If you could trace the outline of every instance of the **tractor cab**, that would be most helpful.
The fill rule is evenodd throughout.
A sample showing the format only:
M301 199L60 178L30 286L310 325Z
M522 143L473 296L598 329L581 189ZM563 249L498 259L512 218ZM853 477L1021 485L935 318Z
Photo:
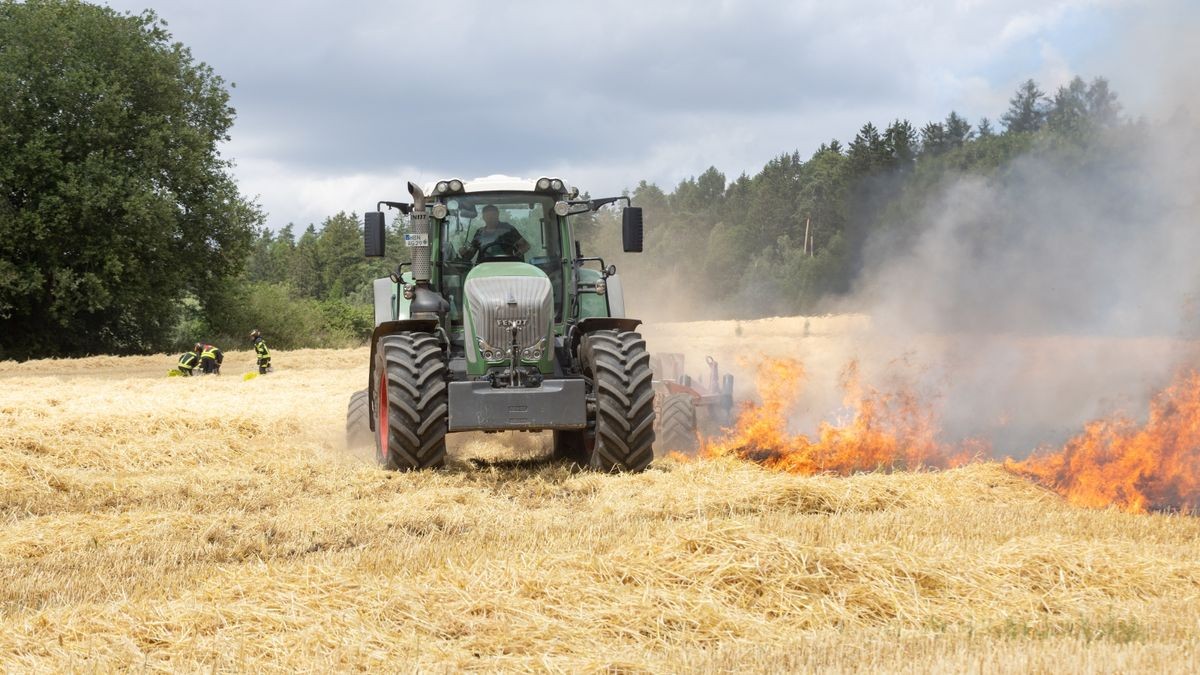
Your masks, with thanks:
M569 276L569 271L564 269L563 241L564 229L554 211L555 199L549 195L498 192L448 197L443 203L446 208L447 217L437 222L435 238L438 243L433 262L440 276L440 283L451 306L451 321L458 327L462 326L463 290L466 279L476 267L493 263L521 263L530 265L542 271L550 282L553 293L556 323L562 320L565 281Z

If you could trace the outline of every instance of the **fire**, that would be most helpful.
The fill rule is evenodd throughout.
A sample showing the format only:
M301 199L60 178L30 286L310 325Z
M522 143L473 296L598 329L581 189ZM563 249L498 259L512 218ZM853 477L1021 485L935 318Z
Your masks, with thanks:
M779 470L807 475L828 472L843 474L881 469L910 469L957 466L970 460L974 447L966 447L956 451L939 443L933 408L924 405L912 391L882 392L861 383L857 363L851 362L842 373L845 406L852 413L844 424L821 423L815 439L788 431L788 414L800 396L805 370L800 362L785 358L771 358L763 361L757 369L756 384L763 403L744 407L735 425L721 438L705 444L704 453L708 456L736 456Z
M1180 509L1193 512L1200 506L1200 374L1194 371L1181 374L1152 400L1148 420L1141 426L1123 416L1093 422L1057 452L1039 453L1023 461L1007 460L1006 467L1015 473L1035 480L1062 494L1072 504L1088 507L1116 506L1132 512L1145 512L1149 510Z
M782 471L804 474L956 467L989 454L988 444L973 439L956 447L940 442L935 410L910 390L884 392L863 383L855 361L844 369L841 380L848 417L840 423L821 423L814 438L789 431L788 415L801 396L805 372L801 362L785 358L765 359L757 368L756 383L762 403L745 405L735 424L724 436L703 444L705 456L732 456ZM1148 419L1143 425L1123 416L1093 422L1060 450L1039 452L1024 461L1005 460L1007 470L1052 488L1074 505L1101 508L1113 505L1128 511L1177 510L1193 513L1200 509L1200 372L1184 372L1152 400Z

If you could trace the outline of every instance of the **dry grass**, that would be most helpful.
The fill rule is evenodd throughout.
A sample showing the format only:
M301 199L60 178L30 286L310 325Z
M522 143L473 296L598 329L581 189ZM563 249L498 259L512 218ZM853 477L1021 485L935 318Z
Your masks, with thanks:
M769 671L773 670L1047 672L1194 671L1200 663L1200 518L1077 509L990 464L939 473L802 478L730 461L664 464L638 476L600 476L537 461L538 439L517 444L485 435L460 439L449 471L408 475L381 472L341 445L345 401L365 380L366 350L279 352L276 374L244 382L237 375L252 369L252 354L231 353L225 378L165 378L169 356L0 364L0 670L330 670Z

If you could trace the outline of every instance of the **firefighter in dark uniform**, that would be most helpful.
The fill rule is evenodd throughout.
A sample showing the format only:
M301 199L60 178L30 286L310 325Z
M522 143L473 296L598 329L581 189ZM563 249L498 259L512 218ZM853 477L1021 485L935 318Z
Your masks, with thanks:
M191 376L194 370L199 363L199 356L197 352L193 350L186 352L180 357L177 368L182 376Z
M197 345L200 356L200 365L201 369L204 374L220 374L220 368L223 361L223 353L218 347L208 344L202 344L198 343Z
M269 372L271 368L271 358L269 350L259 330L255 329L250 333L257 359L258 370L259 374L265 374Z

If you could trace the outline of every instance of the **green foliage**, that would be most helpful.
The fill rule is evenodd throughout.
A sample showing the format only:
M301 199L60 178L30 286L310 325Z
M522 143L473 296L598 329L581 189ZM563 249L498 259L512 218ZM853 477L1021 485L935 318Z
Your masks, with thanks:
M185 345L202 338L241 344L251 329L259 328L273 348L332 347L360 344L368 338L374 327L372 282L410 259L408 250L403 244L403 221L393 221L387 232L387 257L382 261L365 259L362 225L357 214L339 213L307 227L297 241L291 223L275 233L263 227L254 234L243 275L225 281L203 312L204 319L187 318L180 323L178 345Z
M352 304L344 300L336 299L330 299L320 302L320 308L324 326L331 335L344 336L356 343L361 343L369 337L374 327L374 319L373 306L360 304Z
M181 323L175 347L182 348L198 340L208 341L226 348L248 347L250 340L248 334L254 328L261 330L272 348L287 349L322 347L343 347L361 344L370 334L373 324L372 308L340 299L320 300L299 296L287 284L237 281L226 284L203 317L195 316Z
M210 286L239 271L247 255L253 226L262 219L256 206L241 196L216 145L226 138L234 116L223 81L173 39L151 11L135 16L72 0L0 1L0 150L0 358L152 350L167 345L182 311L180 300L188 294L207 305Z
M1011 99L1009 109L1001 118L1005 125L1007 132L1015 133L1037 132L1043 125L1047 115L1045 95L1037 86L1033 79L1025 81Z

